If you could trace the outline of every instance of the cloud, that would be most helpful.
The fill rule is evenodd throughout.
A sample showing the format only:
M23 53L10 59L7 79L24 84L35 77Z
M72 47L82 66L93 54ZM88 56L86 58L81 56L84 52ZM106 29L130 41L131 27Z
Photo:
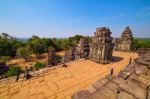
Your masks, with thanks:
M120 18L124 16L125 15L121 14L119 15L107 17L102 17L101 20L115 20Z

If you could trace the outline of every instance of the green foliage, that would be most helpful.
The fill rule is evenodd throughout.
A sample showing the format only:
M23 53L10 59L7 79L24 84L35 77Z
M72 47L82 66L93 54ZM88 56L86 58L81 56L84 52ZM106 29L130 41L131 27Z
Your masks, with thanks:
M80 35L76 35L72 37L67 38L69 39L64 39L61 44L61 46L63 50L67 50L71 47L73 47L77 46L78 43L81 38L85 38L88 42L91 42L91 37L87 36L87 37Z
M57 62L61 62L62 61L62 57L59 55L57 53L55 57Z
M37 36L32 36L29 40L28 38L27 42L23 42L19 40L18 40L15 38L10 36L6 33L2 33L0 37L0 56L12 56L12 57L17 55L22 58L27 59L28 55L28 52L29 51L34 54L35 54L37 58L39 57L41 53L43 53L48 52L49 48L53 48L57 51L67 50L71 47L76 46L80 39L81 38L85 38L89 41L91 41L91 38L89 37L87 37L79 35L75 35L75 36L63 39L59 39L53 38L52 39L48 38L40 38ZM28 50L28 51L25 51L26 47Z
M17 48L18 48L25 45L24 44L24 43L21 42L12 37L5 33L2 33L1 37L0 35L0 56L15 56L16 54L16 52Z
M46 66L45 63L41 62L37 62L34 64L34 68L37 70L40 70L38 69L42 68Z
M0 58L0 62L5 62L5 63L9 61L10 60L10 56L1 56Z
M45 48L45 47L42 42L40 38L36 36L34 36L28 40L27 43L27 47L31 52L32 50L32 54L33 52L36 56L38 58L40 54L44 52Z
M55 46L53 42L50 38L42 38L41 41L44 47L44 52L48 52L48 50L50 47L54 47Z
M17 49L17 56L19 56L21 58L25 59L27 62L27 60L30 56L30 51L25 47L21 47Z
M133 48L134 51L139 49L140 48L150 48L150 39L134 39Z
M23 71L22 70L20 66L12 66L14 67L10 67L8 71L5 73L5 77L10 77L18 75L21 75L19 74Z

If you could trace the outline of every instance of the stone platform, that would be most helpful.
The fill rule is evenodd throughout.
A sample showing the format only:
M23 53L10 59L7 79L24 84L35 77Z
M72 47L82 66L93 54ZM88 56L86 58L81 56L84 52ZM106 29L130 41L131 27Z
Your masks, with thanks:
M104 78L99 80L90 86L83 90L77 93L72 96L72 99L150 99L150 67L150 51L146 53L145 53L138 58L133 62L130 64L116 76L109 75Z
M0 99L71 99L71 96L76 93L84 89L93 84L100 79L104 78L106 75L110 74L110 70L114 67L114 75L116 75L128 65L130 58L130 57L135 58L138 56L136 53L122 52L114 52L113 55L114 57L115 55L114 62L105 65L99 64L89 60L80 60L74 61L67 63L67 68L62 67L58 66L57 68L42 70L44 71L37 76L25 81L26 80L19 80L17 83L14 78L7 80L0 80ZM112 92L110 89L110 93ZM105 88L102 89L105 90ZM96 85L99 86L101 85Z

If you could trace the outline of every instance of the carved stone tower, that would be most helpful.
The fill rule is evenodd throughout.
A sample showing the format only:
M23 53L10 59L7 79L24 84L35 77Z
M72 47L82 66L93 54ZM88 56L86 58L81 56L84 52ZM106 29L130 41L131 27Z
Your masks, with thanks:
M68 62L71 61L75 60L75 55L76 49L73 47L71 47L67 53L66 61Z
M133 41L133 37L132 32L129 27L126 27L126 28L123 32L120 39L121 41L121 45L120 43L119 48L120 50L129 51L132 49Z
M95 35L92 39L92 43L90 45L90 53L89 58L94 61L99 63L106 64L111 62L112 60L113 42L112 44L112 41L111 32L109 28L104 27L98 28L97 28L95 33L94 33Z
M89 53L89 48L90 50L89 45L89 43L84 39L86 38L81 38L76 48L76 57L77 59L84 58L88 57Z
M48 53L48 64L49 66L53 66L57 64L56 59L56 54L54 49L50 49Z

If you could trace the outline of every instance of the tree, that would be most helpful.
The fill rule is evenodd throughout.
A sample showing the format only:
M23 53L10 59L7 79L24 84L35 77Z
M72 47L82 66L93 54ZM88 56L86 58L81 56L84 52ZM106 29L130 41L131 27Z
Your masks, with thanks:
M1 37L0 38L0 56L15 56L16 55L16 51L18 47L24 46L24 43L20 41L19 41L16 39L14 39L7 34L3 33Z
M25 47L21 47L17 49L17 56L21 58L25 59L26 62L30 56L30 51Z
M0 62L4 62L5 63L9 61L10 60L10 56L1 56L0 58Z
M32 50L32 54L33 52L36 56L36 58L39 58L40 54L44 52L45 52L45 47L40 38L36 36L34 36L28 40L27 43L27 47L31 52Z
M2 33L2 37L8 39L9 35L10 34L4 33Z
M41 40L43 45L45 49L45 50L43 51L48 52L49 47L53 47L54 45L53 41L49 38L42 38Z
M147 38L143 39L145 38L141 39L137 38L139 39L134 39L133 44L133 48L131 49L135 51L138 50L140 48L150 48L150 39L145 39Z

